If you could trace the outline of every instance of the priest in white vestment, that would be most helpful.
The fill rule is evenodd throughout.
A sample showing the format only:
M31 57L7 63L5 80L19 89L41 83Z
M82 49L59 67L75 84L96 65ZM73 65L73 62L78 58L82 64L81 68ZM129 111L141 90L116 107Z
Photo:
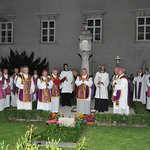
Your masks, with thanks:
M118 75L119 75L118 79L120 79L120 83L119 84L115 83L113 86L114 89L117 90L117 93L114 93L113 102L116 102L116 107L118 107L118 112L116 109L115 113L121 114L125 114L128 115L129 113L129 96L128 81L127 76L124 74L125 70L124 68L119 68L119 70Z
M109 75L106 71L105 73L105 67L103 64L101 67L101 71L97 72L95 77L94 82L96 87L95 100L95 110L98 110L100 112L108 111L108 91L109 79Z
M150 109L150 76L147 81L147 84L146 84L148 88L147 89L147 100L146 107L149 111Z
M58 70L57 69L53 69L53 72L50 76L51 80L53 81L53 85L51 91L51 102L52 100L51 104L52 112L54 112L58 113L59 111L60 97L60 86L59 88L60 80L58 74Z
M75 83L77 87L76 100L77 98L77 113L88 114L90 113L91 103L91 88L93 84L92 77L91 77L87 74L87 70L88 69L84 68L82 70L82 75L78 76L75 82Z
M38 96L38 89L37 84L38 76L37 72L38 74L37 70L34 70L34 75L32 76L35 87L35 90L32 97L32 101L36 101Z
M37 109L48 111L49 111L53 110L51 108L51 98L50 89L51 89L53 85L53 81L47 76L48 74L47 70L45 68L42 73L42 76L38 79L37 84L39 90L38 93L38 98Z
M148 68L145 68L145 72L144 70L145 76L145 83L146 89L145 89L147 93L148 88L147 85L148 80L149 81L150 74L148 72Z
M10 99L11 91L11 87L12 81L11 83L12 79L13 78L8 75L8 69L4 69L3 71L3 75L6 80L7 84L6 93L6 106L4 107L8 108L6 107L10 107Z
M146 91L145 80L145 76L142 72L142 70L143 69L139 68L137 76L134 77L133 82L134 86L133 101L139 101L143 103L141 104L146 104Z
M26 66L23 67L23 71L24 73L22 75L18 76L16 85L19 89L18 92L17 105L17 109L22 109L31 110L32 108L32 100L31 96L33 93L35 89L34 82L33 84L33 79L31 77L28 73L29 72L29 68Z
M5 89L7 88L7 83L5 79L2 74L2 70L0 70L0 111L3 111L6 107L5 108L6 104L6 93Z
M61 91L62 105L63 106L68 105L66 106L71 106L71 101L73 89L73 76L72 71L68 70L68 64L64 64L64 71L62 71L60 75L60 79L63 80L65 77L65 81L62 83L61 83L60 87Z
M17 76L19 72L19 70L20 69L16 68L14 69L14 73L11 77L11 106L13 107L17 107L17 97L18 87L17 89L16 85L17 77L19 76Z

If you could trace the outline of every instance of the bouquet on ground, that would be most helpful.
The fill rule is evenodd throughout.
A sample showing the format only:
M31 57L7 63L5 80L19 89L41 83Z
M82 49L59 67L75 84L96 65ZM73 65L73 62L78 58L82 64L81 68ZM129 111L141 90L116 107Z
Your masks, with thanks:
M87 121L85 122L95 122L96 118L95 119L95 115L87 114L89 115L86 115L82 118L85 120Z
M83 120L84 116L84 115L80 113L78 114L76 114L75 117L75 121L76 123L80 123L80 124L84 122L84 118Z

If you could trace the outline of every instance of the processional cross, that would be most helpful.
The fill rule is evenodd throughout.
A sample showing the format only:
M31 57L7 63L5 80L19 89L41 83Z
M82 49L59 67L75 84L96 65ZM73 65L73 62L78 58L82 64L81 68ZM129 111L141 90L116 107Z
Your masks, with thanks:
M121 59L118 55L115 59L117 62L117 66L119 66L119 62Z

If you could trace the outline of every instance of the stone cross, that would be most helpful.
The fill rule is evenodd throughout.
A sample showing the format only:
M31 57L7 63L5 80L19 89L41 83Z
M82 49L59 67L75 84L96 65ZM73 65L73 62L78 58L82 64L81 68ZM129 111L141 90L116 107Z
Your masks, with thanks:
M119 61L122 59L118 56L114 59L117 60L117 66L119 66Z

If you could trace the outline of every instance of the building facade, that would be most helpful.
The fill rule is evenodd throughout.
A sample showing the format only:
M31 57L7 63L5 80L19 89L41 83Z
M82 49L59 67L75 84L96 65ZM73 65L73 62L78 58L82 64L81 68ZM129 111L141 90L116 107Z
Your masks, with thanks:
M81 59L78 54L79 48L79 38L80 34L83 29L83 23L87 23L92 35L92 56L90 59L90 73L93 74L99 69L99 64L105 64L108 73L113 74L113 70L116 65L116 55L121 57L120 65L126 69L127 74L136 74L138 68L142 66L142 62L146 61L146 67L150 68L150 60L149 56L150 46L150 0L104 0L106 1L98 0L12 0L0 0L0 54L3 56L8 56L10 48L16 50L21 51L25 50L29 53L33 50L38 57L47 57L50 65L49 66L50 72L54 68L61 70L64 63L68 63L70 69L74 69L80 72L81 63Z

